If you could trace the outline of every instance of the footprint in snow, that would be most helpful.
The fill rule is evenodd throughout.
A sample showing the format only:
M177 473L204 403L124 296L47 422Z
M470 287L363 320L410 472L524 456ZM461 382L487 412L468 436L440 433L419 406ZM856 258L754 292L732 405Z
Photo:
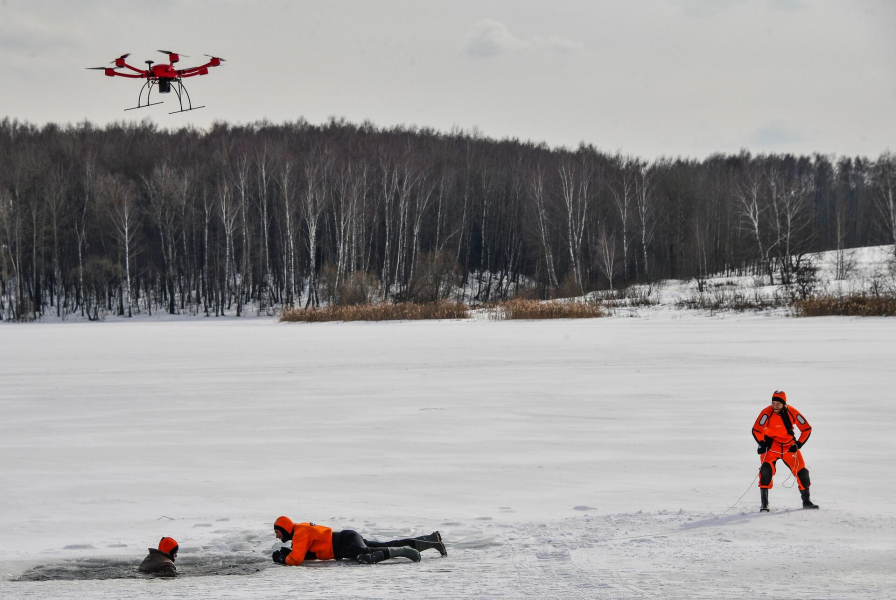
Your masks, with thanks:
M587 511L596 510L596 508L585 505L580 505L573 507L573 510L582 511Z

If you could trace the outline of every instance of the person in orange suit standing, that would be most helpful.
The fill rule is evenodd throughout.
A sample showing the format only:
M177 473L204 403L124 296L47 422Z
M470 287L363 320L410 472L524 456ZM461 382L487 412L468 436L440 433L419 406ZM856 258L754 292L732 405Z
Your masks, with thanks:
M805 417L796 409L788 405L785 391L774 391L770 405L761 411L752 428L752 434L759 446L757 452L761 457L759 484L761 496L761 512L769 512L768 493L773 486L773 476L776 471L776 463L780 458L796 477L804 509L819 509L810 499L810 477L800 450L810 437L812 429ZM794 433L794 426L801 432L798 439Z

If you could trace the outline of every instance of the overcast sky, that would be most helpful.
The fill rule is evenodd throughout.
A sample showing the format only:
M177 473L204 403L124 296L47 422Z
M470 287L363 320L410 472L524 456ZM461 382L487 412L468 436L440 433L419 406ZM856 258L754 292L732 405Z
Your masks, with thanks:
M304 118L315 124L334 116L381 125L411 124L443 130L477 127L483 134L574 146L583 141L602 149L655 157L662 154L702 157L714 152L816 152L875 156L896 146L896 0L727 0L357 1L76 1L0 0L0 115L36 123L90 121L98 123L149 118L165 128L189 123L202 128L218 120L243 123L265 119L275 122ZM106 77L85 67L102 66L127 51L134 66L166 59L156 48L192 55L177 66L197 65L204 52L225 57L227 65L186 82L195 104L207 105L203 110L171 116L173 95L162 105L125 113L121 110L136 103L141 81Z

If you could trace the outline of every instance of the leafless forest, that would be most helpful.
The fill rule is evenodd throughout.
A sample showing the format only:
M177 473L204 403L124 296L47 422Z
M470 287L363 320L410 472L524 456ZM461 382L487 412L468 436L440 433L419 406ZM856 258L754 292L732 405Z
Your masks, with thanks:
M704 160L670 158L651 161L583 146L573 151L511 140L492 140L467 132L442 133L423 129L385 129L336 121L318 127L302 122L280 125L216 126L209 130L160 130L152 125L37 127L6 119L0 122L0 318L25 321L49 315L96 319L108 314L130 315L160 312L212 316L269 313L280 307L391 301L428 302L446 298L462 286L465 301L472 304L514 297L551 298L666 278L699 278L715 272L748 273L785 283L799 271L801 255L810 252L896 242L896 155L888 152L878 158L741 154L712 156Z

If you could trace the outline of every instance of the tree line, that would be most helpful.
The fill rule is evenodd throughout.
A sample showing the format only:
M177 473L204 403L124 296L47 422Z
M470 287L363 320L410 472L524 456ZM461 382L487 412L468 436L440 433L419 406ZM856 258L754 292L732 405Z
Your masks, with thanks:
M713 273L751 274L788 284L806 253L896 242L896 155L887 151L876 159L826 156L719 154L700 160L681 158L644 159L583 145L573 150L520 141L487 139L474 132L380 127L334 120L319 126L304 122L164 130L150 124L36 126L4 118L0 123L0 318L26 321L50 314L98 319L107 314L170 313L215 316L273 311L281 307L380 301L437 301L459 293L465 302L482 303L518 296L552 298L670 278L704 278Z

